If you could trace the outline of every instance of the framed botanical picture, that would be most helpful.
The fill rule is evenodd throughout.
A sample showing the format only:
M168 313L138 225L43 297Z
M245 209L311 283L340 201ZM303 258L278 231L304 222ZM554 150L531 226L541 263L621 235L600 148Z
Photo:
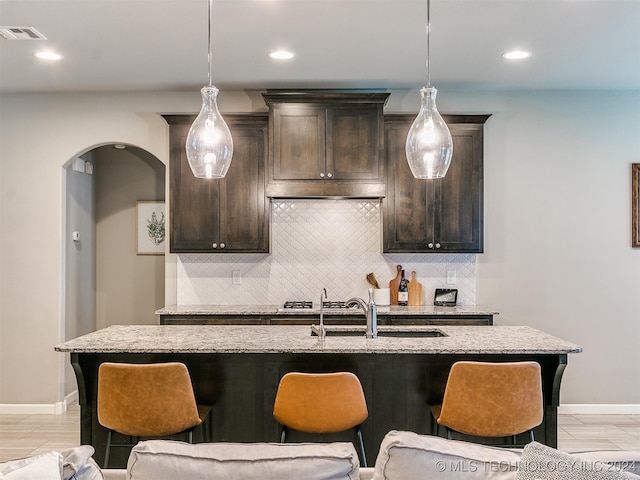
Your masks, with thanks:
M640 247L640 163L632 164L632 247Z
M165 251L165 202L159 201L138 201L136 211L136 224L137 232L136 236L137 242L137 255L164 255Z

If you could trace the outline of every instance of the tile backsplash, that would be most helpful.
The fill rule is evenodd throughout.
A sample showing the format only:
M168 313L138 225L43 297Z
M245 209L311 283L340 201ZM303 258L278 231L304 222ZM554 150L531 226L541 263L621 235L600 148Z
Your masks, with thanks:
M366 297L368 285L365 278L367 273L374 272L381 286L388 286L389 280L395 277L397 264L402 264L409 279L414 269L418 280L423 286L423 304L432 306L435 288L458 288L458 304L475 305L476 254L382 254L382 207L379 200L330 200L273 199L271 209L271 254L221 254L179 255L177 269L177 301L180 305L280 305L286 300L311 300L318 303L321 289L326 288L330 300L345 300L354 296ZM446 285L447 271L456 271L457 285ZM233 271L240 272L241 285L233 284Z

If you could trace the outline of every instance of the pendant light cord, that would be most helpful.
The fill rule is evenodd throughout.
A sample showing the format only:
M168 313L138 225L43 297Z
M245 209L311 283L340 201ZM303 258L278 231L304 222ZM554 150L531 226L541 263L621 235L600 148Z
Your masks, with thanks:
M430 0L427 0L427 59L426 63L427 73L427 86L429 87L431 86L430 75L430 30L431 26L430 21Z
M210 88L212 85L212 35L211 31L212 27L212 6L213 0L209 0L208 5L208 65L208 84Z

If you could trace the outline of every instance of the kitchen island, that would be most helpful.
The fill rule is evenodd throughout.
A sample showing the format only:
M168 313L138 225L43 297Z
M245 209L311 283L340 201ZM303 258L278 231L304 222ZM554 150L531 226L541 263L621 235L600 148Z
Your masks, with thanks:
M579 346L531 328L522 326L418 326L406 327L380 326L380 333L408 331L415 335L436 334L441 336L381 337L367 340L364 336L328 336L324 339L312 336L309 326L263 326L259 325L193 326L113 326L69 341L55 347L57 351L68 352L77 377L81 410L81 443L95 446L97 461L102 462L106 440L106 430L98 424L96 412L97 371L100 364L107 361L136 363L178 361L185 363L189 369L198 401L212 404L212 440L237 442L278 441L280 429L271 414L278 383L281 376L290 371L314 372L351 371L361 379L370 414L362 427L369 462L374 463L382 437L392 428L431 434L433 425L428 404L441 401L449 369L454 362L461 360L496 361L536 360L542 367L545 414L543 424L535 430L536 440L557 447L557 413L560 385L568 354L581 352ZM126 464L127 452L114 452L113 464Z

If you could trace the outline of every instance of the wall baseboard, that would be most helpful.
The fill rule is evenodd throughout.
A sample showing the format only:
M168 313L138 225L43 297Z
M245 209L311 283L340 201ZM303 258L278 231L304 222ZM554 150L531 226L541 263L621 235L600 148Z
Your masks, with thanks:
M63 401L50 404L0 404L0 414L10 414L33 415L41 414L58 415L66 412L69 405L78 401L78 391L76 390L65 396Z
M617 414L622 415L640 415L640 404L561 404L558 409L558 414L575 415L613 415Z

